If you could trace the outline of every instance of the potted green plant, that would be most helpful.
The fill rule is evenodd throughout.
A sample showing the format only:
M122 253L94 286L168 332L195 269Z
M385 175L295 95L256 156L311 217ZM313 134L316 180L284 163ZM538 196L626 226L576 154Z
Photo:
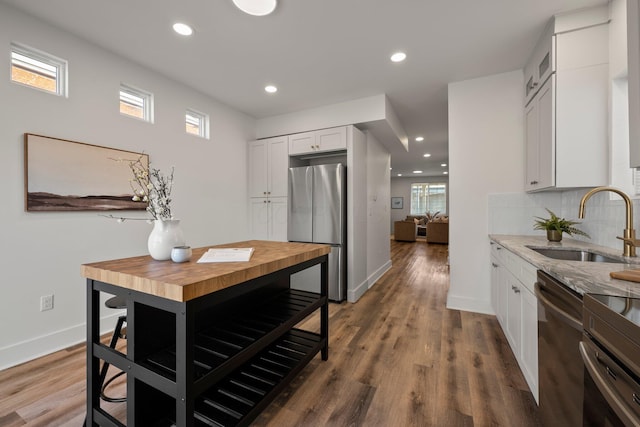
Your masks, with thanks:
M558 242L562 240L562 232L566 233L569 235L579 235L591 238L588 234L574 226L581 223L579 222L558 217L556 214L547 208L545 208L550 215L550 218L534 217L536 218L534 228L536 230L546 230L547 234L547 238L549 241Z

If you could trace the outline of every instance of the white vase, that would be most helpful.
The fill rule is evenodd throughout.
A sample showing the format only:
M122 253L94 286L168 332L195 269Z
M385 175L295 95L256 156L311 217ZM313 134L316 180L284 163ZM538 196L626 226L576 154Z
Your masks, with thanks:
M185 240L180 225L180 220L154 220L154 227L148 238L148 246L149 254L156 260L167 260L171 259L171 252L174 246L185 246Z

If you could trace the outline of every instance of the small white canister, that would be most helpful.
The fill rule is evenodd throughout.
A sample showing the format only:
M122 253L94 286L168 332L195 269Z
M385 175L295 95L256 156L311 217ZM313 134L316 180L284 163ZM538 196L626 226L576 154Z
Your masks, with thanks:
M171 254L171 258L173 262L180 263L188 261L192 255L192 250L190 246L177 246L172 248Z

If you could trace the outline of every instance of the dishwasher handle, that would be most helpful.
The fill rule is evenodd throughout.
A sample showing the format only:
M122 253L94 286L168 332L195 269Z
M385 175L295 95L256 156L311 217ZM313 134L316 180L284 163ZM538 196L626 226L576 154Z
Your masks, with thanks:
M552 302L546 295L545 288L538 280L535 284L535 294L539 301L545 308L553 313L558 317L564 322L573 328L579 330L583 330L582 320L572 316Z

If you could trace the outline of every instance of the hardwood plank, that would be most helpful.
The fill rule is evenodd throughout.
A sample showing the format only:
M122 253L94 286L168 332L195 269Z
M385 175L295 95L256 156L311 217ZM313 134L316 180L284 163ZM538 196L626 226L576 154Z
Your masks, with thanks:
M253 427L324 426L524 426L540 426L537 407L495 317L445 309L449 280L446 245L392 242L391 248L393 267L355 304L330 304L330 358L325 363L316 356L253 423ZM79 345L0 372L0 425L80 426L84 418L85 380L85 345ZM120 420L126 420L126 404L102 404ZM319 331L319 317L317 313L298 325L305 329ZM124 384L119 380L108 392L114 396L124 393ZM126 346L126 340L120 340L119 347Z

